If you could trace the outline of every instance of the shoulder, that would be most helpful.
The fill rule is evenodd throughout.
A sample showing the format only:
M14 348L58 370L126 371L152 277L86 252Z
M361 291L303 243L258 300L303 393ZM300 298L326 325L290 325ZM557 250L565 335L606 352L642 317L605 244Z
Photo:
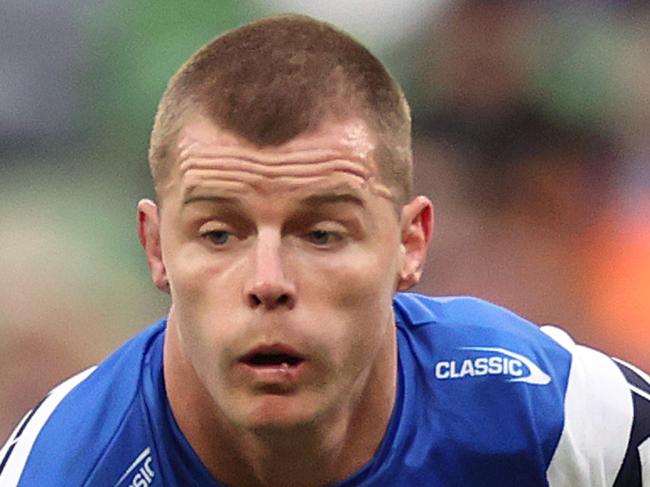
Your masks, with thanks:
M415 294L403 293L395 296L394 302L397 325L405 334L421 344L430 344L432 353L439 354L443 351L450 352L486 352L499 348L519 353L538 355L540 359L552 359L557 366L558 359L564 366L564 372L568 372L572 355L552 337L545 333L535 324L505 308L481 299L470 297L445 297L433 298Z
M544 332L536 325L504 308L480 299L468 297L431 298L412 294L396 295L395 304L398 328L401 332L402 342L407 342L405 357L413 357L426 368L432 369L430 377L436 382L463 383L476 388L503 388L525 401L530 393L546 397L551 402L561 401L566 385L571 365L571 353L556 340ZM546 386L553 383L552 387L525 388L508 386L503 383L510 384L523 384ZM450 390L454 393L459 389L455 387Z
M518 410L519 425L535 433L528 441L539 441L543 445L540 463L546 467L545 475L550 486L650 486L650 377L639 369L591 348L576 344L566 332L555 326L539 326L501 307L479 299L466 297L434 298L410 294L396 295L395 304L398 325L402 338L401 351L406 350L407 360L417 361L417 370L425 371L432 396L445 397L451 405L463 401L467 406L463 414L473 422L475 409L494 418ZM516 422L508 422L510 439L517 437ZM482 435L474 435L467 440L475 447ZM494 437L486 435L486 449L494 442ZM475 397L491 398L477 406Z
M137 399L139 393L142 367L146 351L152 342L162 333L165 325L161 322L149 328L125 344L98 366L82 372L67 380L52 390L41 402L25 415L0 452L0 486L71 485L84 485L102 458L106 456L116 436L128 424L134 435L140 434L143 427L138 421L141 414L131 414L138 408ZM133 455L129 446L121 445L125 455ZM137 449L137 442L132 446Z
M440 326L453 326L457 328L461 326L482 327L497 330L521 331L522 327L528 327L537 328L532 323L506 308L476 297L466 296L431 297L414 293L397 293L393 299L398 321L409 326L418 326L432 324L436 324Z
M549 462L561 433L563 420L563 402L571 364L571 353L532 323L506 309L476 298L431 298L415 295L397 295L395 304L400 360L403 369L405 401L409 416L416 414L437 418L433 428L418 427L417 434L425 435L424 444L431 438L446 438L444 443L433 443L432 456L442 455L449 459L448 472L464 471L463 481L468 485L541 485ZM450 476L445 482L454 482Z

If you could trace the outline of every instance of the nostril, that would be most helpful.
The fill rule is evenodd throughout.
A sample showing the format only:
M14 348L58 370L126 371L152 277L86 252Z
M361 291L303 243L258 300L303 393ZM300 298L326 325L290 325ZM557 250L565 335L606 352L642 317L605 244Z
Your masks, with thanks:
M266 295L258 293L250 293L247 298L249 304L253 309L262 306L269 309L273 309L277 307L292 307L293 299L289 293L283 293L279 295Z

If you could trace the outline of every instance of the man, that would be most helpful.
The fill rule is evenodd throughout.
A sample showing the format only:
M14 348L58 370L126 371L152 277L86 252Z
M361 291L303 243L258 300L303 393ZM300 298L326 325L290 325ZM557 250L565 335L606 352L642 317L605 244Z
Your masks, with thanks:
M0 454L0 486L326 486L650 486L650 380L640 370L573 343L559 328L539 328L501 308L472 298L434 299L402 293L418 282L432 228L432 206L428 198L411 196L410 119L404 95L376 58L351 38L327 25L301 15L263 19L225 34L198 51L171 80L159 106L151 139L150 162L158 203L143 199L138 206L138 228L155 286L171 295L170 315L129 342L98 367L81 373L57 387L22 420Z

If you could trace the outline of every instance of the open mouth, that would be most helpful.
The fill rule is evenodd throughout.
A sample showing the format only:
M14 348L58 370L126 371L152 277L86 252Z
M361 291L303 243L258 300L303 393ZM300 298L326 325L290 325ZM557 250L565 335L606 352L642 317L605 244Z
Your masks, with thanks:
M301 355L287 347L281 346L274 346L270 347L260 347L243 356L239 361L254 368L285 368L296 367L306 360Z
M285 364L289 366L295 366L304 360L301 358L285 354L266 354L260 353L252 355L248 360L244 360L244 362L252 366L281 366Z

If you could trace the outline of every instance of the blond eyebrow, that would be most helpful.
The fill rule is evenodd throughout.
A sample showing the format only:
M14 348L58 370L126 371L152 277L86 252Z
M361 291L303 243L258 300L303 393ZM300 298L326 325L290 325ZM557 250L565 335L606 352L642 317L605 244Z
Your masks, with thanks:
M326 192L328 193L315 194L307 196L299 201L300 203L311 207L317 207L329 204L351 203L362 208L366 206L365 201L359 196L353 193L347 192ZM240 206L241 202L238 198L218 195L189 195L182 202L182 207L197 203L221 204L233 206Z
M301 200L302 203L306 205L315 207L327 204L344 203L351 203L365 209L365 201L359 196L353 193L345 192L332 192L330 193L315 194L308 196Z
M185 206L196 203L205 202L215 204L213 203L218 203L232 205L239 205L240 203L239 199L232 197L223 196L215 195L196 195L192 196L190 195L183 199L182 205Z

